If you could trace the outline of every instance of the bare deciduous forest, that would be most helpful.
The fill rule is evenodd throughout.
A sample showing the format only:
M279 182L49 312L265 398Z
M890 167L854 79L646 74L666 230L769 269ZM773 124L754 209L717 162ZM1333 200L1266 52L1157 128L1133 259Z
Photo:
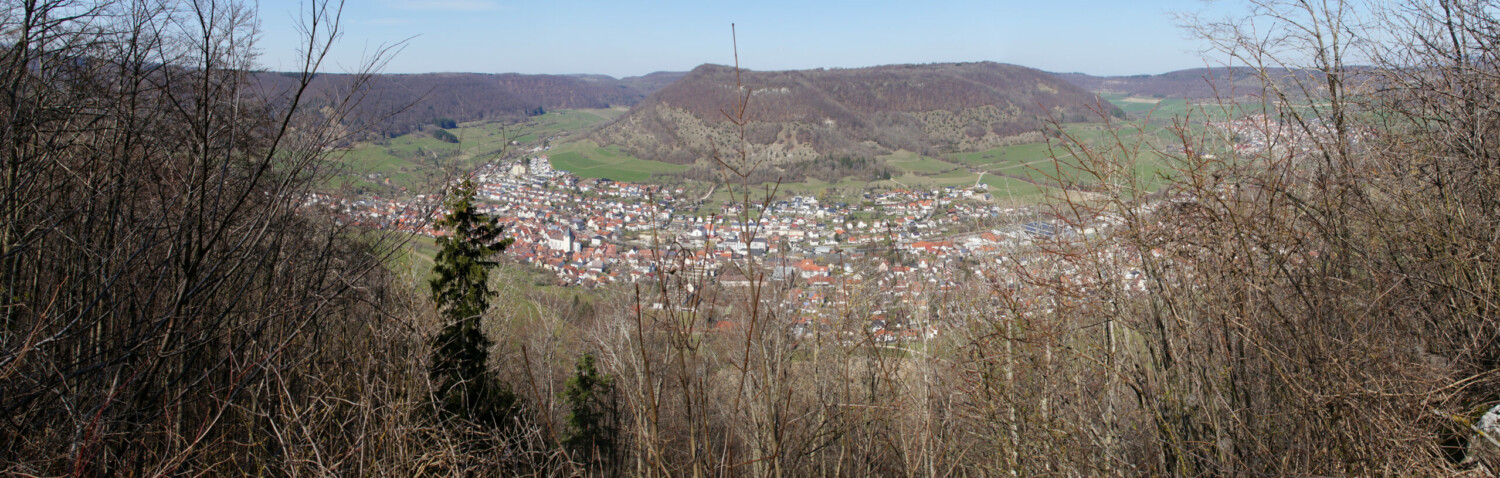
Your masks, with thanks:
M368 74L340 74L318 73L309 84L308 90L320 96L327 93L360 89L364 97L342 119L344 125L370 137L394 137L417 130L439 118L450 118L459 122L490 121L525 118L551 109L596 108L634 105L660 87L662 79L676 79L674 74L666 73L621 79L555 75L448 73L381 75L373 82ZM297 87L302 78L294 73L259 73L252 80L258 91L273 94ZM315 100L308 105L315 109L334 104Z
M721 114L737 80L753 96L747 108L752 121L747 139L755 153L783 159L778 164L828 156L851 156L868 159L902 149L933 156L945 151L985 150L1014 141L1018 136L1038 131L1048 116L1073 123L1091 119L1090 108L1101 106L1094 94L1038 70L1015 65L983 63L896 65L851 69L752 72L719 65L703 65L688 73L682 80L658 90L629 113L591 135L602 144L614 144L635 155L690 165L709 155L717 143L731 143L736 134Z
M339 120L367 99L360 74L339 89L308 87L339 32L340 5L318 1L303 9L306 72L278 80L279 95L265 95L254 71L255 11L236 2L9 0L0 13L0 175L0 473L17 476L306 475L369 476L1268 476L1311 475L1490 476L1500 470L1500 437L1480 417L1500 403L1500 115L1500 4L1475 0L1404 0L1385 4L1255 0L1241 21L1196 20L1192 26L1214 50L1276 82L1219 93L1225 99L1261 98L1270 114L1245 120L1269 133L1265 149L1223 149L1225 132L1192 115L1175 119L1177 145L1157 152L1120 122L1113 142L1053 139L1057 151L1082 158L1081 176L1055 179L1104 185L1048 202L1054 219L1079 225L1104 217L1113 226L1089 233L1063 234L966 269L957 287L927 290L925 303L882 303L883 283L853 279L872 264L851 262L826 296L832 319L806 321L803 304L781 300L804 283L772 277L769 257L746 256L733 264L745 285L722 284L695 267L683 245L657 243L657 279L605 290L591 307L532 296L492 276L499 232L468 210L465 189L450 198L439 278L391 267L407 237L349 227L302 206L309 192L336 168L327 151L351 132ZM756 96L735 88L723 107L729 131L709 157L746 223L774 199L756 172L772 166L754 153ZM866 326L878 316L943 331L898 345L877 340ZM1148 153L1167 157L1169 186L1147 192L1133 166ZM740 236L748 243L762 232L747 224Z

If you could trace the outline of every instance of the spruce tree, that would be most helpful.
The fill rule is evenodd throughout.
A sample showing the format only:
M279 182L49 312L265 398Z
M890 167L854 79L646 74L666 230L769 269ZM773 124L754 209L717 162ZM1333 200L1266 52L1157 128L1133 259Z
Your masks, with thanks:
M575 375L567 381L563 395L569 410L567 421L569 431L562 444L575 454L575 458L580 458L607 469L613 464L615 452L617 431L616 416L613 398L613 377L599 373L595 365L595 357L585 352L579 359L575 367Z
M448 418L462 419L489 426L496 426L504 422L515 406L515 396L487 373L488 352L491 342L480 329L480 320L494 294L488 285L489 271L496 263L491 259L511 243L510 239L501 237L503 229L495 220L477 212L474 206L475 188L471 181L465 179L451 191L446 206L450 212L435 224L448 234L437 239L440 250L436 256L430 285L436 306L446 324L434 341L430 376L436 386L437 407Z

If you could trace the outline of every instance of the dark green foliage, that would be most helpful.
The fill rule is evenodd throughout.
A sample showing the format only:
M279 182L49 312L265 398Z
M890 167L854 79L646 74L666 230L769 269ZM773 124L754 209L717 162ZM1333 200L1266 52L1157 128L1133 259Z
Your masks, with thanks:
M613 377L599 372L595 366L595 359L592 354L585 353L579 359L575 367L575 376L568 380L563 395L569 410L567 420L568 432L562 443L572 453L575 460L582 460L608 469L614 460L618 430L613 392L614 388Z
M449 131L442 129L437 129L432 132L433 137L439 140L450 143L458 143L459 139Z
M437 405L448 417L464 419L491 426L500 425L513 411L516 397L486 372L490 342L480 329L480 319L494 293L488 286L489 270L495 263L491 258L510 244L511 238L501 238L504 229L495 220L478 213L473 206L475 187L466 179L452 191L447 206L450 212L435 224L448 235L436 239L440 250L435 258L430 286L437 309L447 323L433 342L434 354L430 374L436 386Z
M457 122L450 118L437 118L433 120L432 124L440 128L447 129L452 129L457 127Z

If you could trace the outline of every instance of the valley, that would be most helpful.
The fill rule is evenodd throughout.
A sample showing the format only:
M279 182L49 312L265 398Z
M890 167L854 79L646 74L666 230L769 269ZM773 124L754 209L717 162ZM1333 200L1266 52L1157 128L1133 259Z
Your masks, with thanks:
M1499 1L811 2L503 2L499 0L25 0L0 6L0 360L0 476L826 477L1109 476L1496 476L1500 466L1500 183Z
M1052 126L1050 142L1041 130L1014 134L993 147L974 150L915 152L904 148L868 157L849 157L862 151L829 151L832 156L776 160L774 151L752 149L750 155L770 155L753 175L738 177L711 162L712 150L696 160L636 155L664 149L604 143L638 111L626 108L550 110L522 121L472 121L441 128L440 121L392 138L359 143L341 152L346 169L315 202L330 208L353 224L434 235L429 218L438 211L437 191L461 175L476 181L485 212L500 218L517 241L510 256L538 272L554 274L560 284L594 286L635 282L652 276L656 258L649 253L660 240L702 252L698 267L711 272L745 254L827 263L831 254L887 250L934 257L930 265L950 267L1031 241L1024 225L1044 216L1041 206L1050 198L1087 198L1099 185L1089 177L1089 161L1100 161L1115 142L1141 148L1133 174L1142 191L1154 191L1169 166L1156 151L1170 150L1169 122L1147 112L1185 113L1186 99L1159 100L1105 93L1104 111L1117 111L1104 122L1075 121ZM745 211L745 186L752 188L752 202L767 200L768 208ZM759 239L741 239L746 228L763 233ZM1091 153L1069 149L1067 145L1097 148ZM431 261L421 246L412 253ZM446 132L457 142L440 139Z

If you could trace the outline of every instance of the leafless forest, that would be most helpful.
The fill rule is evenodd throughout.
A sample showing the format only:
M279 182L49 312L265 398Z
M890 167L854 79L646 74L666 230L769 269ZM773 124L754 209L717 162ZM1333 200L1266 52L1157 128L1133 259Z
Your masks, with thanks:
M1056 139L1053 146L1083 158L1082 177L1055 179L1103 184L1094 195L1055 198L1049 208L1059 221L1109 220L1113 226L1088 234L1065 235L969 268L958 287L931 290L926 304L907 304L908 323L940 326L944 333L897 345L876 341L865 326L880 309L881 283L840 279L827 296L835 320L801 324L801 305L780 300L798 281L773 279L764 257L736 263L749 285L720 285L660 243L660 279L604 291L598 307L580 308L499 287L479 321L491 345L484 373L515 399L501 423L466 420L435 407L432 340L446 323L425 287L428 276L391 268L404 238L347 227L300 206L333 167L326 148L353 133L340 121L366 99L365 75L351 75L340 88L308 88L328 47L339 38L339 5L318 2L304 9L305 72L263 84L253 72L256 13L246 4L208 0L5 0L0 15L0 421L0 474L19 476L583 476L1490 476L1500 471L1500 441L1480 420L1500 399L1500 4L1476 0L1321 1L1254 0L1241 20L1189 19L1211 49L1267 79L1289 70L1318 72L1251 88L1239 77L1220 96L1263 100L1262 127L1296 132L1253 153L1216 150L1224 133L1194 114L1174 120L1179 145L1153 152L1122 122L1112 143ZM711 157L748 218L768 201L750 153L755 96L747 95L723 105L735 132ZM1158 152L1169 159L1169 187L1146 192L1134 163Z
M1049 117L1073 123L1094 119L1090 108L1100 106L1095 94L1041 71L1022 66L985 62L977 63L878 66L870 68L755 72L717 65L702 65L648 98L623 117L592 134L602 144L616 144L637 155L680 164L694 164L717 148L734 143L736 132L721 113L732 97L725 90L736 82L754 93L747 107L747 144L756 155L772 149L789 162L842 155L868 159L902 149L935 156L941 152L986 150L1015 141L1020 135L1035 134Z
M385 75L377 82L368 82L368 75L336 71L331 74L319 72L306 88L319 95L356 88L362 89L362 99L351 108L343 123L361 133L357 139L392 137L418 130L440 117L459 122L517 120L544 110L580 108L603 108L634 105L665 82L676 79L678 75L666 73L621 79L555 75L444 73ZM261 91L273 93L299 87L300 75L265 72L255 75L251 81ZM337 104L315 96L310 106L318 108Z

